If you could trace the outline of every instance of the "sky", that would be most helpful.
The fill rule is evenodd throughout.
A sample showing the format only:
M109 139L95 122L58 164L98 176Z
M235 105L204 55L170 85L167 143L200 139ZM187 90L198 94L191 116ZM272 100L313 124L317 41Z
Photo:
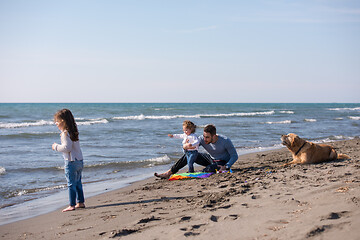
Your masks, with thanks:
M271 0L267 1L195 0L174 1L170 0L65 0L59 1L37 0L0 0L0 102L247 102L337 102L360 103L360 0Z

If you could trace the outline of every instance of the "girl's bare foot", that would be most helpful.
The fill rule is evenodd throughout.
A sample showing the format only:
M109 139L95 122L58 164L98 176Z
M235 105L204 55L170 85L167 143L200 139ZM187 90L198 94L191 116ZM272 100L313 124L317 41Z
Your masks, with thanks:
M62 212L73 211L75 210L75 207L73 206L68 206L68 207L62 210Z
M83 203L77 203L75 207L76 208L85 208L85 204Z
M156 173L154 173L154 177L155 176L162 179L168 179L171 175L172 174L171 170L169 170L165 172L160 174Z

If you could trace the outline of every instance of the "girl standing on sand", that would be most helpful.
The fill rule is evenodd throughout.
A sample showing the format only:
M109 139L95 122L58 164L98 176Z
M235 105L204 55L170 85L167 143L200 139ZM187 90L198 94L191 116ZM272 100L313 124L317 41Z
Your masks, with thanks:
M70 203L68 207L62 210L62 212L72 211L78 208L85 208L84 199L84 195L82 185L81 178L83 167L83 157L79 141L79 133L73 116L70 110L66 109L62 109L54 115L54 122L58 127L61 132L61 144L53 143L52 148L55 151L62 152L65 162L65 177L66 175ZM77 198L78 202L76 205L76 199Z
M196 134L195 135L196 126L194 123L186 119L183 123L183 130L184 134L168 134L169 137L174 138L182 138L183 140L183 146L187 144L191 144L191 148L186 150L185 151L185 146L184 148L185 154L187 158L187 162L189 170L188 171L189 173L193 173L194 169L193 165L196 159L198 154L199 140Z

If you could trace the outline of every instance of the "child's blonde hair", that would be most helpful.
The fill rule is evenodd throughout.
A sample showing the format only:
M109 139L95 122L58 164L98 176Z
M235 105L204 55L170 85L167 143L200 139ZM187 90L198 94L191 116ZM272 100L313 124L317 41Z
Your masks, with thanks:
M192 122L188 120L186 120L183 122L183 126L186 127L186 128L191 130L191 133L195 133L196 127L196 125Z

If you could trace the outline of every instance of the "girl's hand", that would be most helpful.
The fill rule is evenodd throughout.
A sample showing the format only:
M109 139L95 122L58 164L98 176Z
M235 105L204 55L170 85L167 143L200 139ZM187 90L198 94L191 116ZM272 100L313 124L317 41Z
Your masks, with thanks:
M168 135L171 139L173 136L172 134L168 134Z
M55 143L53 143L52 147L52 151L53 149L55 152L55 148L57 144Z

